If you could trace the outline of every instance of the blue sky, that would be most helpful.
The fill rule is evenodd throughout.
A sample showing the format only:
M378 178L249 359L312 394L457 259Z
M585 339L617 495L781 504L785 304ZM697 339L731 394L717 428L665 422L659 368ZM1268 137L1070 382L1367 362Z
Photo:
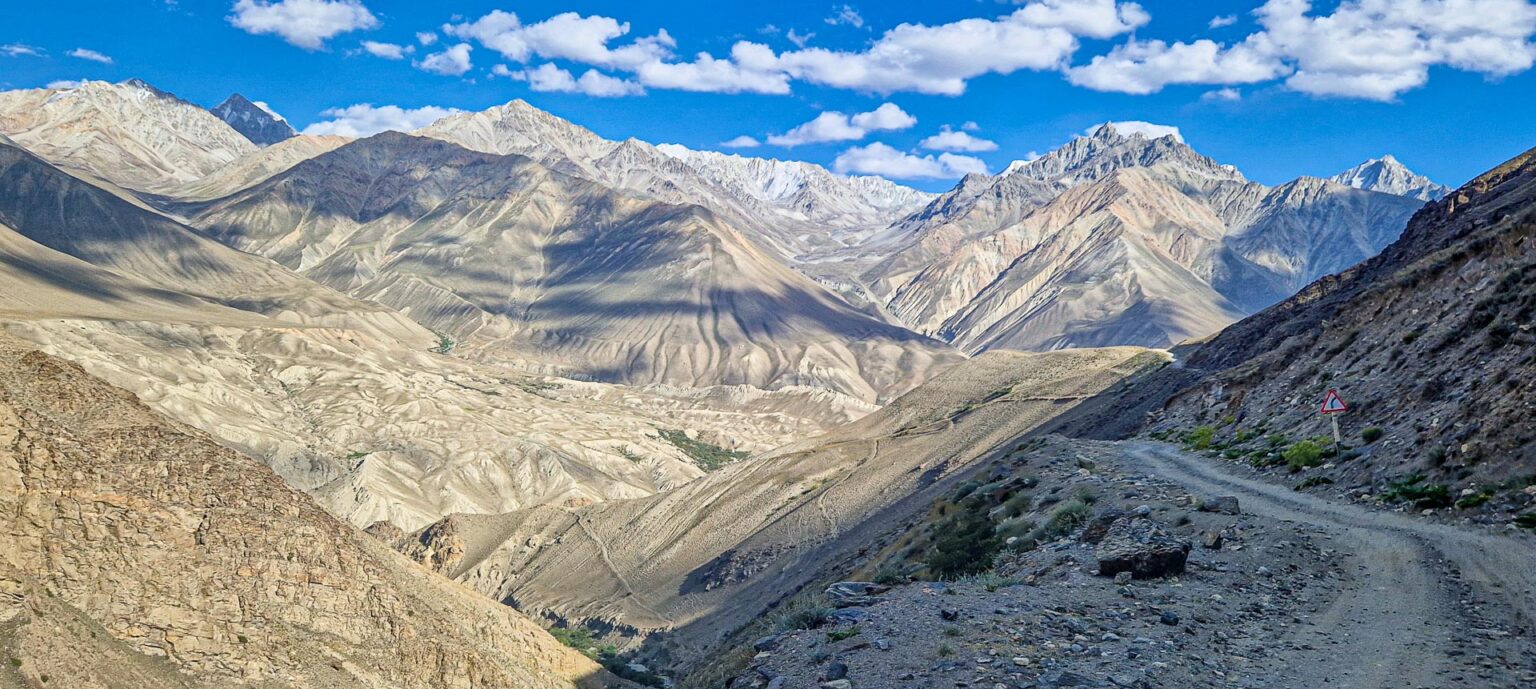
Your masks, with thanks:
M943 189L967 169L1001 170L1009 161L1052 148L1101 121L1145 121L1176 127L1194 147L1264 183L1279 183L1303 174L1327 175L1386 152L1443 183L1456 184L1536 144L1534 75L1536 6L1531 0L1252 0L1218 3L1094 0L828 2L824 0L620 2L308 0L57 0L9 12L0 33L0 88L32 88L66 80L139 78L210 107L235 90L270 105L300 128L339 132L423 120L436 110L399 113L379 107L481 109L519 97L606 136L724 150L720 144L747 136L761 144L743 154L812 161L852 172L878 172L927 189Z

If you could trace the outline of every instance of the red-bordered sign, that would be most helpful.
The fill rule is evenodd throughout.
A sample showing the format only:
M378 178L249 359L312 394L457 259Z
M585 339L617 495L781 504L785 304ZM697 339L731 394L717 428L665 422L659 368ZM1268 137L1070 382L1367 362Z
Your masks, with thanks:
M1348 408L1346 404L1339 395L1336 390L1330 389L1327 393L1321 407L1320 412L1323 414L1334 414L1347 412Z

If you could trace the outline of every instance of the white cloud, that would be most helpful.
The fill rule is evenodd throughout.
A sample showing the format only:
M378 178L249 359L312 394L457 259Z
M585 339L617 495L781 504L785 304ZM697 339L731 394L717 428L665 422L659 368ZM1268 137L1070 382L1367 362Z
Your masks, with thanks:
M1105 126L1109 126L1119 134L1127 136L1139 134L1149 139L1156 139L1169 136L1182 143L1184 140L1178 127L1158 124L1142 121L1114 121L1091 127L1083 133L1088 136L1092 136Z
M528 82L533 91L544 92L580 93L596 97L619 97L645 94L644 87L634 82L604 74L595 70L589 70L577 78L570 72L551 63L546 63L534 68L518 71L511 70L500 64L493 68L494 74Z
M400 60L414 52L415 46L405 46L389 43L370 41L361 41L362 48L371 55L389 60Z
M421 60L414 62L413 66L424 71L447 76L460 76L469 71L473 66L470 55L473 47L466 43L460 43L446 48L439 52L428 55Z
M630 34L630 25L612 18L565 13L537 23L525 24L514 14L497 9L475 20L446 25L444 31L460 38L474 40L514 62L529 63L536 58L573 61L605 69L629 72L644 87L708 92L787 94L793 80L872 93L916 92L959 96L970 79L987 74L1008 74L1022 69L1049 70L1064 68L1079 46L1078 36L1105 38L1132 30L1149 20L1138 4L1108 0L1030 0L1012 13L994 19L972 18L938 25L902 24L890 30L866 48L847 52L802 46L811 36L793 34L798 49L780 53L763 44L740 40L724 58L701 52L688 61L678 61L673 51L677 44L665 30L621 44L614 43Z
M830 111L822 113L812 120L796 127L784 134L768 136L768 143L776 145L790 147L812 143L860 140L873 131L892 131L910 128L917 123L917 119L892 103L885 103L873 110L850 116L840 112Z
M1234 102L1242 99L1242 94L1240 90L1232 87L1229 87L1206 92L1200 98L1205 101L1228 102Z
M837 172L845 174L870 174L896 179L952 179L968 174L987 174L985 162L975 158L946 153L936 156L920 156L900 151L886 144L877 142L861 147L850 148L835 159L833 166Z
M1238 19L1235 15L1226 15L1212 18L1209 22L1208 26L1212 29L1217 29L1233 25L1237 23Z
M804 48L815 36L814 32L801 33L792 28L785 33L785 38L792 43L798 48Z
M980 131L981 127L976 121L967 121L960 127L964 131L973 132Z
M751 136L742 135L721 143L720 146L726 148L737 148L741 149L748 148L755 148L761 145L761 142Z
M353 137L365 137L385 131L409 132L423 127L444 117L462 112L458 109L429 106L413 109L404 109L394 105L378 106L367 104L360 104L342 108L328 109L320 114L331 119L310 125L302 131L307 135L337 135Z
M84 48L76 48L68 53L69 56L105 64L111 64L115 61L111 57L97 51Z
M433 32L417 32L415 35L416 40L423 46L430 46L436 43L440 36Z
M1027 4L1019 13L1023 21L1035 26L1064 28L1076 35L1102 39L1128 32L1150 21L1150 16L1140 5L1133 2L1118 2L1114 0L1039 0Z
M1227 49L1207 38L1190 43L1168 44L1162 41L1133 41L1115 48L1107 55L1095 57L1085 66L1069 69L1070 82L1095 90L1140 94L1154 93L1171 84L1244 84L1270 80L1285 75L1288 70L1265 46L1245 42Z
M1315 14L1309 0L1269 0L1255 12L1262 29L1229 46L1204 39L1186 43L1142 42L1134 40L1069 72L1072 82L1094 89L1149 94L1172 84L1236 85L1284 78L1288 88L1313 95L1388 100L1427 83L1431 67L1444 66L1497 78L1528 70L1536 63L1536 5L1528 0L1343 0L1327 14Z
M856 28L862 28L865 22L861 14L853 7L845 4L840 7L834 7L834 14L824 20L826 24L835 26L840 25L845 25L852 26Z
M286 122L287 120L277 112L267 103L263 101L252 101L251 104L255 106L275 119Z
M16 43L0 45L0 54L10 57L27 56L40 56L43 54L41 49L33 46Z
M326 40L339 34L361 29L372 29L379 25L377 18L358 0L279 0L273 3L266 0L238 0L232 8L233 14L228 17L231 24L251 34L276 34L291 44L309 50L317 50L323 47Z
M939 133L924 139L921 143L921 147L930 150L958 152L986 152L998 150L998 145L992 141L973 136L965 131L955 131L946 125Z
M610 42L630 34L630 24L607 17L597 16L582 16L574 12L567 12L533 24L523 24L516 14L495 10L475 21L444 26L444 32L455 37L475 40L515 62L528 62L536 57L569 60L595 66L633 71L640 66L670 57L675 41L663 30L652 36L643 37L617 48L609 47Z
M45 88L52 90L64 90L73 89L80 86L85 82L77 80L57 80L47 84Z

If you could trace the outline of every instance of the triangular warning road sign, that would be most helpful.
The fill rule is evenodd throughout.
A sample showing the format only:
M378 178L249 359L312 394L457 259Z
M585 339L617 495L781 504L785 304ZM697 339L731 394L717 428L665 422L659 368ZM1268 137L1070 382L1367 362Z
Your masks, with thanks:
M1347 411L1348 407L1336 391L1331 389L1327 392L1320 411L1324 414L1329 414L1342 413Z

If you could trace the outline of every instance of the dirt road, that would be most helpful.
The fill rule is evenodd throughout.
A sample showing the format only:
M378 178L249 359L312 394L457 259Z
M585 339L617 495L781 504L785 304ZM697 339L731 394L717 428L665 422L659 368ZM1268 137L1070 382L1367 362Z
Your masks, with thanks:
M1295 492L1287 487L1236 474L1242 469L1191 456L1163 443L1128 442L1123 445L1130 462L1153 476L1206 495L1237 495L1245 513L1308 525L1331 536L1335 544L1352 556L1351 586L1320 614L1301 621L1273 643L1291 649L1266 667L1255 667L1243 685L1275 687L1333 687L1343 689L1533 686L1528 683L1536 674L1536 553L1529 541L1435 523L1401 514L1381 512Z

